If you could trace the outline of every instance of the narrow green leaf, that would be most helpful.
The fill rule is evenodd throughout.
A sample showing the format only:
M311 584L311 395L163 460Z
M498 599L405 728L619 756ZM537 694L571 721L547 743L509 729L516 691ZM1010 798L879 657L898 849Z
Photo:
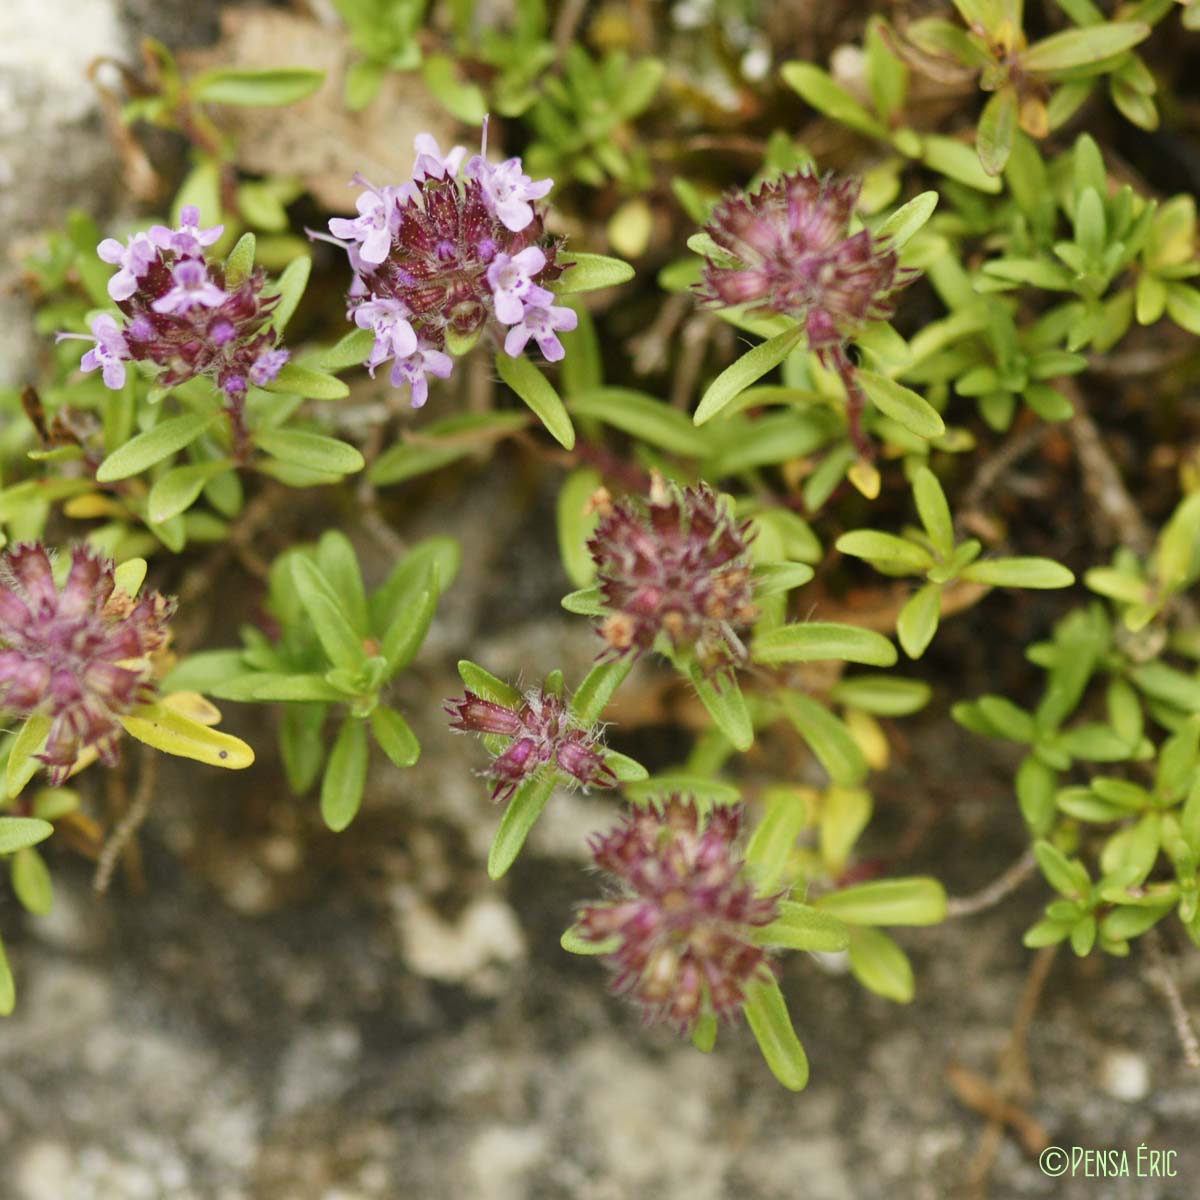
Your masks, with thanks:
M635 659L630 655L624 655L618 658L597 663L590 671L571 698L570 707L572 713L583 726L590 726L599 721L612 696L631 670Z
M203 725L160 703L142 706L125 716L119 718L121 724L131 736L161 752L232 770L246 769L255 761L252 747L240 739Z
M21 727L10 749L5 769L5 788L8 799L12 799L19 795L41 765L35 755L41 751L51 727L51 719L47 714L35 712L27 718Z
M107 456L97 469L96 480L102 483L115 482L138 474L183 449L213 426L221 414L216 410L206 412L193 412L164 420L151 429L139 434Z
M524 702L524 698L518 690L472 661L463 659L458 662L457 669L461 679L467 688L484 699L511 708L519 708Z
M29 817L0 816L0 855L6 855L37 844L49 837L53 832L53 825L45 820Z
M751 656L754 661L766 664L836 660L884 667L894 665L897 660L896 649L888 639L872 631L845 624L824 622L809 622L782 626L756 637L751 647Z
M899 1003L910 1003L915 993L915 984L911 964L904 952L892 938L877 929L866 927L858 927L853 930L849 950L851 968L858 981L870 991Z
M699 667L693 665L689 670L689 676L699 698L718 728L738 751L744 752L753 744L754 730L744 697L735 677L730 676L714 680L707 677Z
M283 462L321 473L347 475L361 470L366 463L358 449L342 441L322 435L298 430L284 429L258 430L254 435L254 440L259 449Z
M190 80L189 89L191 97L202 102L252 107L285 106L301 100L317 91L324 82L325 72L317 69L297 67L259 69L225 67L208 70Z
M570 417L558 393L542 373L525 357L512 358L501 350L495 360L497 369L502 379L531 410L555 439L568 451L574 447L575 433Z
M940 616L941 588L937 583L930 583L918 590L904 605L897 618L897 635L902 647L907 655L914 660L921 657L937 630Z
M939 437L945 433L945 425L940 415L917 393L882 375L859 368L856 376L864 391L875 407L909 431L925 439Z
M332 375L289 361L281 369L277 377L264 388L269 392L294 394L304 398L320 400L341 400L350 394L346 384ZM286 431L271 431L279 434Z
M230 461L223 459L174 468L162 475L152 486L147 502L147 511L150 522L160 524L189 509L198 497L208 481L230 468Z
M553 793L556 780L555 773L548 771L528 779L520 786L507 807L490 849L487 866L489 877L493 880L501 878L508 870L520 852L529 833Z
M797 692L782 692L779 696L780 709L808 745L833 782L844 787L853 787L862 782L868 771L868 765L860 747L844 723L816 700Z
M784 81L814 108L849 128L876 138L885 138L888 132L881 122L825 71L809 62L788 62L781 67L780 74Z
M323 776L320 803L322 817L327 827L335 832L341 832L351 823L358 811L362 801L366 778L369 753L366 722L351 715L344 720L333 747Z
M1018 121L1018 98L1015 86L1009 85L1002 88L989 99L980 116L976 134L976 148L985 171L992 176L1000 175L1008 161L1014 145Z
M632 266L620 259L595 254L571 251L559 255L558 262L567 268L554 287L556 294L562 296L588 292L625 283L634 278L635 272Z
M804 333L803 326L797 325L754 347L721 372L705 392L693 418L696 425L703 425L719 413L752 384L780 364L800 341Z
M936 208L938 201L937 191L925 191L903 205L875 229L875 238L882 240L888 240L893 251L904 247L911 239L929 220Z
M253 267L256 243L255 235L251 232L246 232L239 239L227 257L225 265L225 286L227 290L234 290L246 279Z
M289 322L305 292L312 268L311 256L304 254L290 262L280 275L275 289L279 299L271 313L270 324L273 329L282 332ZM369 350L369 346L359 361L364 360ZM371 331L356 331L369 335ZM292 364L285 364L285 371ZM346 339L337 345L342 347ZM339 398L335 396L315 398ZM325 365L322 358L321 365Z
M769 790L765 813L755 829L746 849L745 859L751 870L760 892L766 894L778 888L798 837L808 820L808 805L804 795L791 788L782 787Z
M1033 73L1051 73L1089 65L1118 54L1143 41L1151 32L1150 26L1143 22L1115 22L1067 30L1042 39L1020 53L1021 70Z
M673 453L689 457L703 457L710 452L709 439L698 431L688 416L665 403L638 391L624 388L597 388L571 396L569 400L570 411L578 418L593 418L630 434L642 441Z
M571 472L560 485L557 502L557 529L559 550L564 569L573 584L579 589L589 588L595 576L596 566L586 545L599 521L599 513L590 507L589 502L602 484L602 477L596 469L584 467Z
M918 711L928 703L932 693L931 686L921 680L904 679L887 675L865 674L842 679L830 692L830 698L835 702L879 716L891 717L907 715Z
M479 126L487 115L487 101L479 86L460 80L458 66L453 58L444 54L431 54L425 56L422 68L422 73L427 90L457 119L470 126Z
M934 566L934 559L925 547L913 541L888 533L872 530L855 530L841 535L835 545L841 553L911 573L923 573Z
M372 732L377 742L395 766L405 768L416 763L420 755L420 744L404 717L396 710L384 705L378 705L373 711L370 718Z
M962 577L970 581L997 586L1021 587L1035 589L1054 589L1072 586L1076 579L1070 570L1050 559L1033 557L994 558L973 563L963 570Z
M365 637L368 631L367 603L358 558L348 538L341 531L331 529L325 532L319 540L317 550L317 563L320 571L338 597L344 610L356 632Z
M779 906L779 916L772 923L757 930L754 939L761 944L802 951L836 952L846 949L850 944L851 931L847 925L836 917L809 905L790 901L782 901Z
M14 1011L16 995L15 984L2 939L0 939L0 1016L9 1016Z
M856 925L919 926L936 924L945 919L947 902L945 891L940 882L931 877L907 877L874 881L823 894L814 901L815 906L845 922Z
M809 1072L808 1062L802 1046L796 1035L781 991L776 981L756 978L748 985L743 1011L767 1064L778 1081L789 1090L801 1092L807 1084Z
M330 661L336 666L351 671L360 671L366 665L367 655L362 638L355 630L340 598L314 562L302 553L291 556L291 570L296 592Z
M31 847L27 847L15 853L11 865L11 877L13 888L18 900L27 911L38 916L48 915L53 906L53 887L49 869L40 853Z

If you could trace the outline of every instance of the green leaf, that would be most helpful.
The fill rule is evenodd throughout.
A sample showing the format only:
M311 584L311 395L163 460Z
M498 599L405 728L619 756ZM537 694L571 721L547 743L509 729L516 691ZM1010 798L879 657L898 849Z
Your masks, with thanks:
M368 658L361 636L356 632L340 598L312 560L302 553L296 553L291 558L291 570L296 592L330 661L336 666L352 672L362 671Z
M301 100L319 90L325 80L325 71L308 68L277 68L257 69L228 67L209 70L195 77L190 81L188 90L193 98L202 102L254 107L285 106Z
M714 680L706 676L700 667L693 663L688 673L699 698L720 731L738 751L744 752L753 744L754 730L745 700L736 679L731 675Z
M172 468L159 478L152 487L147 502L148 519L155 524L160 524L190 508L209 480L230 469L231 463L225 459Z
M384 705L379 705L372 711L370 719L372 732L377 742L394 765L403 768L411 766L418 761L421 748L417 738L402 715L394 709Z
M287 393L318 400L335 400L342 399L349 395L349 389L344 382L323 372L289 361L281 369L277 377L265 386L265 390L274 393ZM258 439L261 445L261 434Z
M928 467L921 466L914 474L912 482L914 497L921 521L937 553L947 559L954 551L953 522L943 489L936 476Z
M1037 836L1045 836L1053 826L1056 815L1057 774L1033 755L1029 755L1022 762L1016 775L1015 786L1022 815L1032 832Z
M710 1053L714 1047L718 1030L718 1023L715 1014L710 1012L704 1012L698 1017L691 1036L692 1044L702 1053Z
M51 727L52 720L46 713L36 712L26 718L10 748L5 770L5 789L8 799L17 797L42 764L35 756L41 751Z
M578 925L572 925L561 935L560 944L563 949L572 954L588 956L604 955L618 949L620 945L620 938L616 937L598 941L593 941L583 936Z
M874 231L876 239L889 241L891 249L898 250L904 247L911 239L929 220L936 208L938 201L937 191L926 191L918 195L899 208Z
M106 457L97 470L95 479L102 483L115 482L138 474L181 450L198 438L214 425L221 414L216 410L206 412L193 412L165 420L119 447Z
M565 570L572 583L579 589L589 588L595 576L596 566L586 545L600 520L598 512L590 507L589 502L602 485L602 477L597 469L584 467L576 470L567 475L560 486L557 501L557 530L560 555Z
M309 255L302 255L291 261L279 276L276 287L278 301L271 313L270 324L273 329L282 332L288 324L306 289L313 261ZM309 392L299 393L317 398L341 398L338 396L316 396ZM293 364L287 363L280 374L285 374ZM373 343L372 331L356 331L370 335ZM324 382L323 376L321 386L328 389L330 385ZM369 352L369 345L363 356L363 360ZM337 345L342 346L347 339Z
M53 832L53 825L47 821L30 817L0 816L0 855L6 855L37 844L49 837Z
M814 576L814 570L806 563L774 562L756 566L751 574L755 598L760 599L792 590L811 581Z
M781 692L778 700L782 712L809 746L834 783L847 787L854 787L867 776L868 765L860 747L844 723L816 700L797 692Z
M897 618L897 634L902 647L910 658L915 660L921 657L937 630L940 616L941 586L931 583L921 588L906 602Z
M427 90L457 119L470 126L479 126L487 115L487 101L481 89L474 84L462 82L459 78L457 64L453 58L444 54L432 54L425 57L422 68L422 73Z
M750 868L760 893L768 894L779 886L797 838L808 821L808 806L804 795L791 788L782 787L769 790L765 814L755 829L746 849L745 860Z
M612 696L631 670L634 660L632 655L624 655L618 658L600 662L593 667L573 695L570 704L571 713L583 726L588 727L599 721Z
M254 263L256 240L254 233L246 232L239 239L226 259L225 268L225 286L227 290L234 290L245 280L252 270Z
M823 894L814 901L816 906L845 922L856 925L920 926L936 924L945 919L947 902L945 892L940 882L931 877L908 877L874 881Z
M698 458L706 456L710 450L709 439L698 431L690 418L678 410L641 392L623 388L598 388L571 396L569 400L570 411L578 418L593 418L630 434L641 441L679 455Z
M570 417L557 392L547 379L528 359L523 357L513 358L501 351L496 354L496 367L502 379L532 411L556 440L567 450L574 449L575 433Z
M767 632L755 638L751 648L752 660L766 664L836 660L884 667L894 665L897 660L896 649L888 639L872 631L845 624L824 622L809 622L800 624L790 624Z
M357 449L344 442L322 435L299 430L273 429L256 431L254 441L261 450L283 462L325 474L346 475L360 471L366 463Z
M14 1009L16 996L15 984L2 939L0 939L0 1016L9 1016Z
M826 72L813 64L805 62L788 62L781 67L780 74L784 81L812 107L849 128L876 138L886 138L887 130L867 109Z
M912 714L927 705L932 693L931 686L921 680L904 679L887 675L865 674L843 679L830 691L830 698L835 702L879 716L892 717Z
M46 916L53 908L53 885L47 865L37 850L28 847L16 852L11 863L11 877L13 889L18 900L27 911L38 916Z
M631 265L619 259L602 255L572 251L563 253L558 256L557 262L567 269L553 287L557 295L563 296L583 293L622 284L634 278L635 272Z
M680 772L666 772L651 776L644 780L631 782L624 790L631 803L645 805L663 801L676 794L694 800L702 811L715 806L735 806L741 802L741 795L736 788L724 782L707 777Z
M521 692L475 663L465 659L458 662L457 669L465 687L484 699L515 710L524 704L524 698Z
M856 372L856 376L864 391L875 407L909 431L925 439L942 436L945 432L945 425L939 414L917 393L882 375L859 368Z
M1018 122L1018 98L1015 86L1008 85L996 92L986 104L980 116L976 134L976 148L985 171L992 176L997 176L1004 170L1014 145Z
M1069 29L1042 39L1020 53L1020 63L1023 71L1042 74L1058 72L1097 63L1122 52L1143 41L1150 33L1151 27L1143 22L1115 22L1074 29Z
M195 722L161 703L140 706L129 714L118 718L125 730L136 739L162 752L219 767L236 770L248 767L254 762L254 753L251 747L240 739Z
M364 364L370 353L375 341L374 331L370 329L356 329L341 338L335 345L313 360L320 369L327 372L333 372Z
M1036 589L1054 589L1072 586L1076 578L1070 570L1050 559L1034 557L994 558L973 563L963 570L962 578L975 582L997 586L1006 586Z
M780 364L800 341L804 334L803 326L797 325L754 347L721 372L705 392L693 418L696 425L703 425L719 413L756 381Z
M850 945L851 931L845 923L828 913L806 904L784 901L779 904L779 916L772 922L756 931L755 940L761 944L803 951L834 952L846 949Z
M365 637L368 632L368 618L366 598L358 559L348 538L338 530L331 529L325 532L319 540L317 550L317 563L321 573L337 595L356 632Z
M602 592L598 585L575 590L562 598L561 605L565 610L574 614L592 617L606 616L608 610L605 606Z
M1048 841L1040 840L1034 846L1035 857L1043 874L1052 887L1066 898L1074 900L1084 897L1090 889L1090 879L1086 870L1077 860L1068 860L1058 848Z
M437 588L430 587L423 591L394 617L383 638L381 652L387 664L388 678L410 665L424 641L436 610L438 595Z
M789 1090L801 1092L807 1084L809 1072L808 1062L802 1046L794 1031L781 990L774 979L755 978L747 988L743 1011L767 1064L778 1081Z
M892 534L871 530L855 530L841 535L835 545L841 553L911 573L923 573L935 565L933 556L920 544Z
M899 1003L910 1003L915 993L915 984L911 964L904 952L893 939L879 930L867 926L853 929L849 950L851 968L858 981L870 991Z
M344 720L333 747L323 776L320 801L322 818L329 829L340 833L351 823L358 811L362 801L366 778L369 753L366 722L350 715Z
M212 683L206 690L213 698L238 702L346 702L347 694L326 680L325 675L313 673L290 674L260 672Z
M546 772L529 778L520 786L507 807L490 849L487 867L489 876L493 881L501 878L509 869L519 853L533 825L541 814L554 791L556 777L554 772Z
M952 138L933 134L924 135L922 159L926 165L948 178L980 191L991 194L999 194L1003 187L1001 178L990 176L985 172L974 147Z

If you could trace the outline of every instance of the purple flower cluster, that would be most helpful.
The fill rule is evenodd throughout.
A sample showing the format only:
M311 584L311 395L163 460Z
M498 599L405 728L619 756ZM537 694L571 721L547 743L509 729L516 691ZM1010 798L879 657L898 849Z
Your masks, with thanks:
M414 408L427 402L429 374L443 379L451 374L456 346L466 346L490 324L504 331L503 346L509 356L518 357L532 338L548 361L558 361L565 354L557 333L574 328L578 318L572 309L555 305L549 286L563 271L556 259L559 243L545 235L543 210L537 203L550 191L552 180L532 181L515 156L499 164L489 163L481 152L464 163L466 149L457 146L444 156L432 135L420 134L414 142L417 153L412 180L399 186L375 187L357 175L354 181L367 189L357 199L357 218L334 218L328 223L331 236L312 234L346 248L355 276L349 292L349 315L360 328L372 331L376 342L366 363L371 371L390 360L392 385L409 387Z
M150 362L160 368L158 383L169 387L201 375L210 377L235 406L239 406L249 385L264 386L276 378L289 353L277 347L278 333L266 326L278 297L263 297L266 274L258 268L236 283L227 279L223 264L207 260L204 252L222 235L223 225L200 229L198 208L185 206L178 230L160 226L133 235L125 245L110 237L97 246L99 258L120 268L109 281L108 292L125 318L121 321L106 313L92 318L92 335L60 333L57 338L81 338L94 342L79 364L84 371L100 370L106 386L115 390L124 386L128 361Z
M717 493L706 484L685 488L669 487L656 477L647 503L630 498L608 506L587 546L597 567L597 579L608 614L599 631L615 653L640 653L650 649L660 634L665 634L676 652L691 653L706 674L732 668L746 657L740 633L757 618L752 589L748 523L737 523Z
M446 702L446 711L453 719L450 727L460 731L494 735L511 739L507 747L495 758L486 774L495 781L492 799L508 799L523 782L546 764L552 763L582 786L611 787L617 780L604 761L602 745L595 729L581 727L574 719L562 697L544 689L535 689L527 693L520 709L514 709L485 700L469 690L462 699Z
M728 195L715 209L705 231L730 258L707 258L700 293L708 302L723 307L750 306L752 310L783 314L803 321L809 345L829 365L835 365L840 351L864 322L889 318L893 312L892 293L910 283L919 272L899 267L896 252L865 229L848 236L848 226L862 185L858 179L822 179L809 170L800 170L763 185L757 192Z
M690 1033L701 1016L711 1013L728 1020L735 1019L750 982L757 977L770 978L771 967L764 949L756 942L755 931L777 918L778 896L761 897L743 876L743 861L735 846L742 819L742 808L717 807L705 823L694 804L674 795L658 809L633 810L608 836L595 836L590 843L595 863L621 886L620 898L581 907L576 928L584 939L596 944L617 941L603 956L615 973L614 990L631 997L642 1008L647 1022L663 1020L683 1034Z
M83 545L74 548L65 586L58 591L46 550L36 543L13 546L0 557L0 710L24 718L44 712L52 722L42 758L55 785L65 779L83 750L91 746L108 766L116 762L116 742L122 732L118 717L153 698L155 690L147 657L165 643L173 602L152 591L135 600L115 589L114 564Z

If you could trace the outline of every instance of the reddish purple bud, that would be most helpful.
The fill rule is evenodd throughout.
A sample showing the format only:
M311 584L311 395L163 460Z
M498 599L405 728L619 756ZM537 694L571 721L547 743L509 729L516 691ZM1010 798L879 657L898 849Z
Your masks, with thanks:
M597 730L579 726L562 696L538 688L527 693L521 707L515 710L483 699L468 690L462 700L447 701L445 709L452 716L451 727L456 730L509 737L513 740L494 760L486 775L495 781L493 799L508 799L522 783L547 764L553 764L583 787L612 787L617 780L604 761L603 749Z
M707 302L724 308L751 304L755 310L783 314L804 322L811 349L821 353L846 344L865 322L890 318L894 311L893 294L916 279L918 271L899 267L896 252L865 230L848 236L848 227L861 185L857 179L822 179L809 170L800 170L763 185L756 193L731 193L716 207L706 231L729 258L707 259L700 293Z
M144 593L138 600L116 590L113 563L81 545L73 550L70 570L61 593L54 582L49 556L41 544L14 545L0 557L0 709L23 719L44 712L52 722L42 760L48 765L53 784L63 781L85 747L94 747L104 763L116 761L116 743L122 731L118 718L153 698L155 691L148 657L165 644L173 603L156 592Z
M647 502L628 499L617 503L603 516L588 546L597 567L598 580L609 615L598 630L616 654L645 652L663 634L676 652L694 653L696 662L708 674L732 668L746 657L740 634L757 618L752 591L748 524L735 521L716 492L705 484L686 488L667 487L656 479Z
M742 808L716 808L706 823L690 800L674 795L659 809L638 809L626 815L621 825L606 836L591 839L595 864L617 880L623 893L618 899L581 907L577 926L583 939L600 944L617 938L617 946L603 956L614 973L613 988L640 1005L648 1022L661 1020L687 1035L701 1016L710 1012L724 1019L735 1019L752 979L770 975L771 967L765 951L756 943L754 931L777 918L779 896L761 897L743 876L744 861L734 846L741 824Z

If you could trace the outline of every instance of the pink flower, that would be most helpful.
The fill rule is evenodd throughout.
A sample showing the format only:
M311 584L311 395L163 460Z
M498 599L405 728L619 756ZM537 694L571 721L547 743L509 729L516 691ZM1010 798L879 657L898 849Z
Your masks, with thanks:
M137 290L138 282L158 258L158 248L148 233L136 233L129 240L127 246L112 238L104 239L97 247L97 253L103 262L120 265L121 269L110 278L107 287L110 297L116 301L125 300Z
M612 787L617 780L604 762L603 749L596 730L578 725L562 696L540 689L527 692L521 708L513 709L483 699L469 690L462 700L446 701L446 712L454 718L450 727L459 731L498 735L512 739L497 756L486 774L496 781L492 799L508 799L521 784L544 766L552 763L582 786Z
M92 339L82 334L62 333L56 334L56 342L71 339L94 340L93 348L85 353L80 363L81 370L89 372L99 368L105 385L110 389L117 390L124 386L126 378L126 362L130 357L130 350L122 330L114 318L107 314L102 313L94 316L91 323Z
M63 781L84 749L92 746L107 765L116 762L116 743L122 732L118 718L153 698L155 689L147 657L164 644L174 603L151 591L135 600L116 590L113 564L82 545L72 551L70 569L61 593L54 582L49 555L41 544L21 544L0 555L0 708L24 719L41 712L52 718L43 759L49 768L53 784Z
M217 308L223 305L228 298L227 293L213 282L203 261L185 257L176 263L172 272L174 287L152 303L151 307L156 312L166 314L184 314L197 307Z
M545 197L553 187L553 180L547 179L534 182L524 171L521 158L513 157L497 165L490 164L480 155L474 157L468 165L468 174L478 178L489 205L503 225L511 231L521 232L533 221L534 210L530 202Z
M407 318L409 314L401 301L388 298L378 298L363 303L353 310L354 321L359 328L374 330L375 340L367 365L372 377L377 366L388 359L409 357L417 350L417 336Z
M418 134L414 140L414 148L417 154L413 170L414 181L420 181L428 177L439 179L456 175L467 152L465 147L455 145L446 156L442 154L439 144L432 134L425 132Z
M400 211L401 191L389 188L376 189L356 175L355 181L365 184L368 190L361 193L355 202L359 215L356 219L332 218L329 222L330 232L337 238L361 244L358 251L363 262L376 266L386 259L391 249L393 237L400 223Z
M189 204L181 209L181 225L176 231L163 226L152 226L148 235L158 248L169 250L181 257L203 257L203 250L217 241L224 231L224 225L218 225L204 229L199 228L199 208Z
M564 357L565 351L557 336L557 331L568 331L577 328L578 316L571 308L536 304L525 309L519 322L510 329L505 339L504 350L511 357L519 357L531 338L536 341L544 357L550 362L559 361Z
M553 294L533 283L533 278L542 271L546 263L545 253L536 246L530 246L513 256L502 252L495 255L488 268L486 277L492 292L496 317L502 324L513 325L521 321L528 305L550 306L554 299Z
M658 809L636 809L610 834L590 841L595 864L621 887L618 898L581 907L577 927L583 939L598 944L617 943L602 957L615 974L613 989L632 998L642 1009L647 1022L662 1020L686 1036L704 1014L734 1020L754 978L771 978L772 969L764 949L756 943L756 931L777 917L779 896L760 897L743 875L744 861L735 846L742 819L742 808L717 807L706 822L689 799L674 795Z
M422 346L409 355L395 360L389 378L393 386L409 385L411 389L411 404L413 408L423 407L428 397L427 373L442 379L448 378L452 372L453 360L448 354L427 346Z

